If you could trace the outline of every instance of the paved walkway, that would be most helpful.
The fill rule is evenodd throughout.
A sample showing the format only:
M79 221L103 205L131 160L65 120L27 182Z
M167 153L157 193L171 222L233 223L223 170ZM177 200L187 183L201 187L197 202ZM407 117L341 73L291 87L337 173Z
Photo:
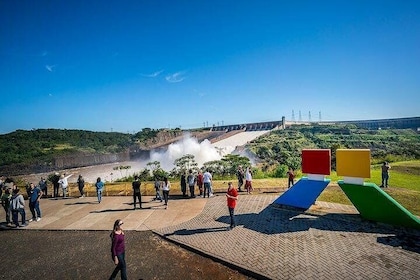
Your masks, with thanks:
M358 216L355 207L322 202L318 202L305 213L277 208L270 204L278 197L278 195L241 195L235 212L239 226L230 231L226 230L229 223L229 218L224 195L219 195L211 198L179 199L175 198L169 201L169 207L166 211L160 202L151 201L152 197L144 197L143 210L133 210L132 197L104 197L102 203L98 205L96 198L42 199L41 204L43 215L42 221L30 223L24 230L36 229L55 230L110 230L115 219L120 218L124 220L124 229L129 230L150 230L172 241L248 273L259 279L420 279L420 231L406 230L362 221ZM4 211L1 211L0 220L5 220ZM31 214L27 208L28 219Z

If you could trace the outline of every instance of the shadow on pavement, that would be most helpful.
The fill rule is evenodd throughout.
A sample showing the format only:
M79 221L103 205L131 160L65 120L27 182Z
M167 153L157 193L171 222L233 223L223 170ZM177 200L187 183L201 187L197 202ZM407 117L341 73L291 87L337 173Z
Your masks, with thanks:
M174 231L174 232L169 234L165 234L164 237L167 237L173 235L192 235L196 234L212 232L227 231L227 227L216 227L214 228L205 228L195 229L191 230L185 229Z

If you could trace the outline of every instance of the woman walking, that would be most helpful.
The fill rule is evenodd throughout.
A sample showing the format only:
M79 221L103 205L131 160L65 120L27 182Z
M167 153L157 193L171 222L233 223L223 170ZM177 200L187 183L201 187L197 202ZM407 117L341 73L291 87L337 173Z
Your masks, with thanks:
M102 194L104 186L104 183L102 182L100 176L99 178L98 176L97 181L95 184L97 192L98 203L101 203L102 198Z
M115 279L119 271L121 271L121 279L123 280L127 279L127 275L125 257L125 237L124 233L122 229L123 222L121 219L117 219L114 223L113 231L110 235L112 241L111 252L113 261L116 266L110 278L111 279Z
M170 182L169 182L167 177L165 177L163 182L162 189L164 200L165 202L164 206L165 204L165 209L169 208L168 207L168 202L170 187Z

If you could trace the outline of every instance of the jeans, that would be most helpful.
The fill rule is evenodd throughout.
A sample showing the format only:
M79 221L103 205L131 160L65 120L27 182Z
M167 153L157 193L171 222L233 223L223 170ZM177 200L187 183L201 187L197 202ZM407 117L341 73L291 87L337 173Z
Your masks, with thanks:
M66 188L62 188L63 194L63 198L67 197L67 186Z
M41 218L41 213L39 205L39 201L31 202L30 200L29 204L30 210L32 214L32 219L35 220L37 216L38 217ZM35 214L36 211L36 216Z
M294 179L289 178L288 181L288 188L289 188L294 185Z
M203 197L207 196L206 195L206 191L209 198L210 197L210 193L211 183L204 183L204 190Z
M232 228L236 226L236 220L234 214L234 208L232 208L228 207L229 211L230 219L230 227Z
M79 186L78 189L79 187L79 191L82 197L83 195L84 197L84 189L83 191L84 187L85 186Z
M11 222L10 217L10 207L5 205L3 205L4 211L5 209L6 217L6 222L9 224Z
M134 208L136 208L136 198L138 198L140 207L141 209L142 207L141 192L133 192Z
M163 191L163 195L165 203L166 206L168 204L169 192L170 191L164 190Z
M19 226L18 219L18 215L20 212L22 223L23 224L27 223L26 222L26 215L25 210L24 208L20 208L16 210L12 210L12 215L13 223L17 226Z
M389 175L388 173L382 173L382 186L384 187L388 187L388 183Z
M97 189L97 194L98 202L100 203L102 199L102 191L104 190L100 189Z
M161 194L160 196L160 192L159 189L156 189L155 201L156 200L160 200L162 203L162 199L163 201Z
M127 275L125 257L125 253L121 253L123 254L117 255L118 261L118 266L117 264L110 278L111 279L115 279L119 271L121 271L121 278L122 280L126 280L127 279Z
M190 193L190 197L195 197L194 190L195 192L195 185L191 185L193 186L189 186Z
M56 198L57 198L59 194L59 185L54 185L53 190L55 199Z

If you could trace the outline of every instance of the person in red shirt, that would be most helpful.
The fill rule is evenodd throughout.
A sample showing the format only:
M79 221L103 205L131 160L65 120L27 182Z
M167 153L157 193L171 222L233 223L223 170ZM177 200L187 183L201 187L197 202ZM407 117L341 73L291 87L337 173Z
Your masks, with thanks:
M203 175L201 170L199 170L197 177L197 185L199 189L200 193L200 196L204 195L203 194Z
M294 172L292 168L289 168L288 173L287 171L288 181L288 188L289 188L294 185L294 180L295 176Z
M232 182L229 182L228 185L228 189L226 194L227 200L227 205L229 210L230 218L230 226L228 227L228 231L229 230L233 229L236 225L236 221L234 215L234 210L236 206L236 202L238 198L238 193L234 186L233 186Z

